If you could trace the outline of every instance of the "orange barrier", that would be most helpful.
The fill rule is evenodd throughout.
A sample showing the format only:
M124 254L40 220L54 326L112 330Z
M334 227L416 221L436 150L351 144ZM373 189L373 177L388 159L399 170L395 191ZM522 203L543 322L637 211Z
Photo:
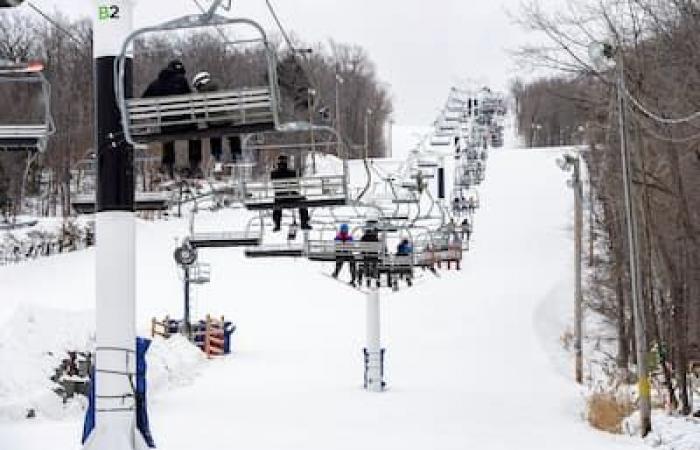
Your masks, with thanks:
M204 336L203 350L208 357L224 355L224 335L225 321L223 316L219 319L212 318L209 314L206 318L206 326Z

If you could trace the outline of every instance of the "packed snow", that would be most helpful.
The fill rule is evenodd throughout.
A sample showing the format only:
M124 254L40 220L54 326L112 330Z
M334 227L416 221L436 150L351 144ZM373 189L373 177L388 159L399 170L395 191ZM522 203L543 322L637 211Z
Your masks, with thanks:
M379 395L362 390L365 295L328 276L331 266L299 260L246 260L241 250L202 250L199 257L212 265L212 283L194 288L194 316L224 315L238 326L233 338L233 355L207 361L183 339L156 340L148 354L151 428L158 448L172 450L199 448L378 450L547 449L646 449L639 439L594 432L583 419L583 395L572 381L570 356L561 350L560 338L570 320L572 275L572 197L563 174L553 163L562 150L503 150L491 152L475 223L474 241L460 271L441 271L439 279L427 272L413 288L396 293L382 292L382 343L387 349L386 371L387 391ZM94 250L87 250L0 268L2 338L0 349L0 441L2 449L79 449L82 427L81 402L47 401L51 386L47 378L65 348L88 349L93 345ZM172 255L177 239L188 233L186 218L138 223L137 325L141 335L149 335L151 318L182 315L182 285ZM241 209L199 213L197 227L219 229L245 223ZM29 408L36 409L37 418L23 420Z

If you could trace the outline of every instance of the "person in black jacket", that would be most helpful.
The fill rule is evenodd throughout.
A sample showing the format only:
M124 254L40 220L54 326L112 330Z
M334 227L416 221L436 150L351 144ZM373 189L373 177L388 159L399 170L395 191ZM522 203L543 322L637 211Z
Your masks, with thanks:
M288 167L288 157L285 155L279 155L277 166L270 174L271 180L281 180L298 178L298 173ZM300 195L298 191L275 189L275 203L280 203L282 204L299 199ZM302 230L310 230L309 219L309 214L307 208L300 207L299 212L301 223ZM281 226L282 210L279 206L273 209L273 218L274 226L273 231L279 231Z
M151 97L161 97L175 95L183 95L192 93L186 77L186 71L183 63L179 60L173 60L163 69L159 73L158 78L149 84L142 97L146 98ZM188 141L188 158L190 167L190 171L193 175L201 172L200 166L202 157L201 152L201 141L194 139ZM168 175L172 178L174 174L175 153L174 141L163 142L163 152L161 161L163 166L167 171ZM163 127L163 133L178 133L190 131L193 128L189 125L169 125ZM175 121L178 120L187 119L182 117L172 117L168 119Z
M362 257L362 265L361 270L358 271L358 281L361 286L363 277L367 276L367 285L369 288L372 279L376 280L378 287L380 282L379 280L378 267L379 260L377 254L373 252L363 252ZM374 243L379 242L379 232L377 222L371 220L366 223L363 235L360 240L361 242Z

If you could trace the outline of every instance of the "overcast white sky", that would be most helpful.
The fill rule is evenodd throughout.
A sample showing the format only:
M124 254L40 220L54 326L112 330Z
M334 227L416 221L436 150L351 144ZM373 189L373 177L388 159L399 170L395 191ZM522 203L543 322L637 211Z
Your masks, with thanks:
M396 122L409 125L426 125L432 123L451 86L465 80L476 80L497 89L506 89L508 83L517 73L507 52L526 40L534 40L513 24L505 11L517 12L519 0L272 0L286 28L293 31L304 41L326 41L331 38L340 42L357 43L366 48L377 65L379 77L390 84L395 106ZM193 0L136 0L136 26L145 26L181 15L198 11ZM273 29L273 23L263 0L234 0L234 15L250 17L261 22L268 29ZM69 15L90 15L94 11L93 0L34 0L35 4L50 11L57 7ZM546 0L547 3L561 3L565 0Z

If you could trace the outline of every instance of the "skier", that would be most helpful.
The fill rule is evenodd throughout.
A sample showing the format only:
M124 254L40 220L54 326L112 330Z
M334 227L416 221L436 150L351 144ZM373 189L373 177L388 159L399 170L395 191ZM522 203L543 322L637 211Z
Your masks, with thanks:
M356 265L351 251L345 250L339 250L336 256L335 270L332 275L333 278L337 278L345 262L347 261L350 269L351 277L350 285L355 287L357 274L356 271ZM339 231L336 235L334 241L337 243L345 243L352 242L353 238L350 233L348 224L344 223L339 226Z
M147 98L150 97L159 97L175 95L184 95L192 92L185 76L186 70L182 62L176 59L170 62L165 68L161 70L156 80L151 82L141 97ZM194 175L202 172L199 168L201 161L201 141L194 139L188 141L188 156L190 173ZM170 178L174 178L175 149L173 141L163 142L163 150L161 162L164 170L166 171ZM164 133L175 133L191 131L192 125L169 125L161 127ZM162 119L165 120L175 121L187 119L187 117L174 116Z
M277 166L270 174L271 180L278 180L293 179L298 177L298 173L288 167L288 157L285 155L279 155ZM279 205L296 199L300 199L301 197L298 191L284 190L275 188L275 203ZM273 232L280 231L282 215L282 210L279 206L273 207L273 219L274 225ZM299 212L302 230L310 230L309 219L309 214L307 208L300 207Z
M205 70L196 74L192 80L192 84L196 91L202 93L215 92L220 90L219 84L212 80L211 74ZM217 163L221 162L223 154L223 142L221 137L210 137L210 153ZM240 137L236 135L227 137L232 157L234 163L240 158L241 150L241 144ZM209 127L214 128L218 126L227 126L226 122L219 124L208 124Z

